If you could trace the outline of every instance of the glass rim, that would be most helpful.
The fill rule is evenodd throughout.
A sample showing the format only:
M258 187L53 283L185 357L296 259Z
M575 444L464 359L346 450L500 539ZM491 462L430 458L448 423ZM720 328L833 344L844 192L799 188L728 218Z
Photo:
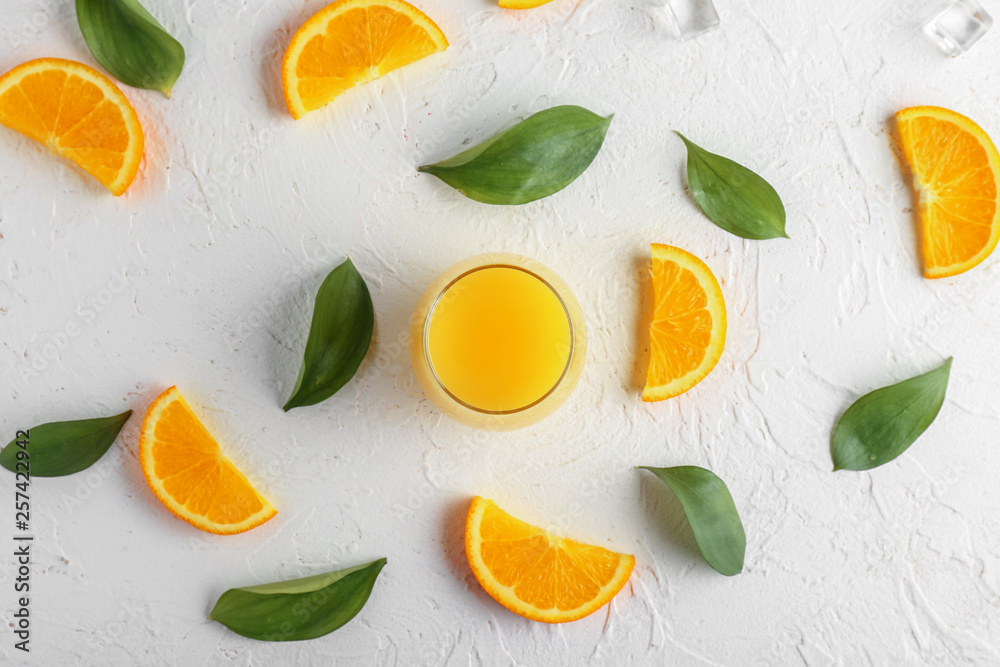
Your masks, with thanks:
M463 272L448 282L435 297L429 308L422 327L422 349L431 375L440 389L451 399L463 407L481 414L501 416L521 413L535 407L545 401L558 389L569 372L574 354L576 335L573 319L564 299L554 285L536 272L525 267L509 263L495 262L475 267ZM446 385L438 375L433 363L429 347L429 331L431 319L440 301L451 288L464 278L479 271L497 268L512 269L524 272L544 284L556 297L566 317L570 335L569 349L565 366L551 388L546 391L542 396L525 406L508 410L489 410L477 407L457 397Z

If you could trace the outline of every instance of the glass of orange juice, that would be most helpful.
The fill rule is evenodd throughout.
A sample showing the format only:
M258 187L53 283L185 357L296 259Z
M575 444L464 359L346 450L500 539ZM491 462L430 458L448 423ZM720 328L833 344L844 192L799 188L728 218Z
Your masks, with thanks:
M427 396L444 413L465 425L490 430L510 430L525 427L549 415L566 400L580 377L586 357L586 335L580 306L566 284L547 267L529 258L506 253L487 253L461 261L438 276L423 293L411 321L410 353L416 378Z

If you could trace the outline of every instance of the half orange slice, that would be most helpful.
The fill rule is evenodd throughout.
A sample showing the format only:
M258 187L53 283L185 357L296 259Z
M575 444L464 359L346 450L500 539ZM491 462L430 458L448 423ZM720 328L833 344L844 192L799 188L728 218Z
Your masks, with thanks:
M1000 239L1000 155L990 138L976 123L961 114L939 107L924 106L905 109L896 114L897 135L903 159L912 173L912 186L917 196L917 213L924 277L939 278L960 274L976 266L992 253Z
M116 196L123 194L137 175L144 149L144 137L136 112L119 88L106 77L86 64L61 59L44 58L25 62L0 77L0 122L46 146L52 153L72 161L110 190Z
M553 0L499 0L499 7L507 9L528 9L537 7L551 2Z
M649 330L650 358L646 383L642 396L643 401L660 401L686 392L706 377L720 359L724 348L727 326L726 310L722 292L717 279L703 261L683 249L660 244L652 244L651 276L654 304Z
M513 517L502 510L491 500L475 497L468 512L465 539L467 558L474 575L485 590L501 604L515 613L531 620L553 623L574 621L591 614L610 602L629 579L635 560L633 556L558 537Z
M197 418L176 387L171 387L153 402L146 415L141 430L139 450L140 463L147 482L158 499L177 517L207 532L219 534L234 534L247 531L267 521L276 515L277 511L251 484L243 474L224 456L218 443Z
M282 86L289 111L296 120L328 103L345 91L446 48L449 44L440 28L419 9L402 0L338 0L321 10L304 23L294 35L284 57L282 69Z

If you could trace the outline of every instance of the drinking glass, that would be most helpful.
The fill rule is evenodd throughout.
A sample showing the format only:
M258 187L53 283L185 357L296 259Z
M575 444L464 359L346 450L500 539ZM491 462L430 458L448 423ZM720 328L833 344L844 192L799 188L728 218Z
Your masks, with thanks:
M443 413L467 426L494 431L519 429L535 423L555 411L568 397L579 380L585 362L587 343L582 310L569 288L554 272L533 259L507 253L489 253L471 257L445 270L424 290L411 319L409 352L415 377L429 400ZM524 322L552 324L552 331L544 331L534 326L522 326ZM531 309L545 303L545 313Z

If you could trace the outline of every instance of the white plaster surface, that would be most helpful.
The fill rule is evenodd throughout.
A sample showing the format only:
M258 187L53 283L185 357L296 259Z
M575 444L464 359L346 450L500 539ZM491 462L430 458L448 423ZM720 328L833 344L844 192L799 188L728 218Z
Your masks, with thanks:
M42 665L738 665L1000 665L1000 493L997 489L1000 296L997 256L965 276L929 283L918 272L910 197L887 139L887 118L906 105L938 104L966 113L1000 138L1000 35L996 29L961 58L945 58L917 32L916 17L929 3L906 0L717 0L721 29L691 42L678 42L662 12L648 1L560 0L532 12L505 13L488 0L418 0L452 41L449 50L344 95L327 108L294 123L283 107L277 68L291 32L325 0L146 0L145 4L186 47L189 60L172 96L124 88L143 121L147 143L144 166L131 190L119 200L18 133L0 128L0 438L42 422L135 411L120 440L97 467L72 477L32 482L32 654L16 652L9 628L0 628L0 663ZM471 431L442 418L414 385L405 348L408 317L423 287L443 268L471 254L497 250L526 254L548 264L572 286L587 315L591 356L577 391L558 413L526 431L498 434ZM510 614L479 589L464 560L463 514L475 494L491 497L516 515L574 537L637 555L635 574L610 607L574 624L547 627ZM241 536L212 537L174 518L149 492L136 458L138 424L151 399L176 383L229 453L280 511L274 521ZM616 114L602 152L578 182L546 200L515 208L490 207L465 199L414 166L443 158L533 112L559 103ZM658 405L640 402L643 273L651 241L676 244L704 258L722 282L731 318L727 347L718 368L689 394ZM205 617L226 588L307 575L383 557L389 561L363 613L333 635L309 642L271 644L246 640ZM357 378L326 403L285 414L279 408L294 384L316 291L326 273L349 254L370 284L377 315L376 341ZM947 402L931 429L900 459L870 473L832 472L828 440L836 418L860 393L936 367L948 355L956 356ZM764 174L784 197L791 241L747 242L722 232L699 214L683 185L684 149L673 129ZM706 465L728 481L748 533L745 572L730 579L717 574L701 559L677 502L638 465ZM68 1L6 1L0 29L0 70L43 55L92 63ZM7 626L13 606L13 480L6 476L0 494L0 604Z

